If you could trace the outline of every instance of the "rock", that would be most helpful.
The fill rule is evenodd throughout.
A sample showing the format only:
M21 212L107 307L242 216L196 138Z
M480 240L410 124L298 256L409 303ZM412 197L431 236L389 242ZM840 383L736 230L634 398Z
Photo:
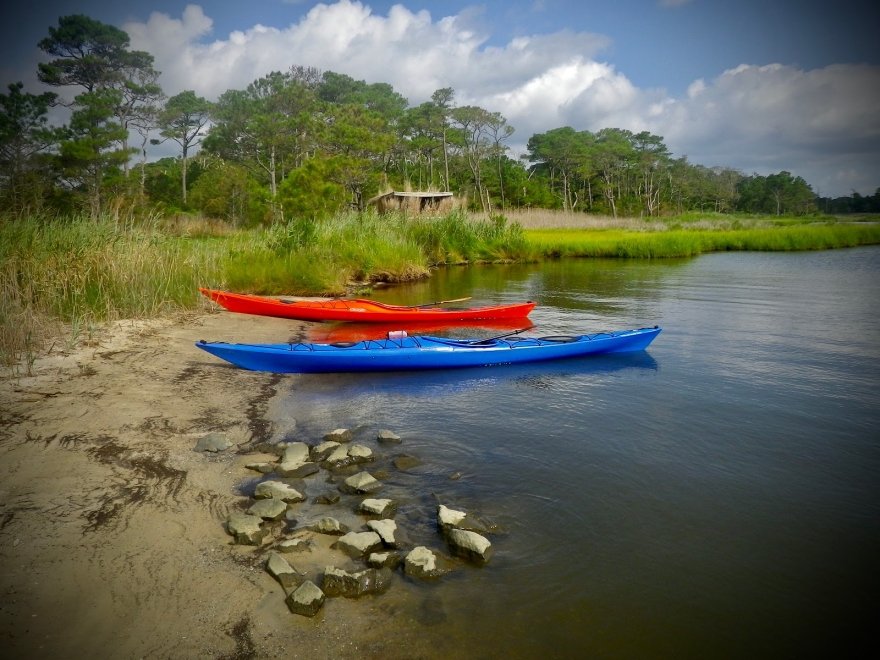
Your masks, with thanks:
M318 464L310 462L304 463L299 463L285 462L277 465L274 471L280 476L285 477L302 478L317 473L320 468Z
M374 492L382 488L382 484L366 471L362 471L345 479L343 483L343 487L350 492L366 494Z
M290 463L301 464L307 462L310 456L310 449L304 442L292 442L284 445L280 463Z
M403 454L394 458L393 461L394 466L399 470L403 471L411 469L422 464L422 462L419 458L409 455Z
M398 546L395 538L395 534L397 527L396 523L392 520L388 519L372 520L367 522L367 526L373 531L377 533L381 539L384 545L393 548Z
M352 444L348 450L348 456L353 462L358 463L368 462L374 460L373 450L366 446L358 444Z
M276 547L279 552L287 554L288 553L297 553L306 552L311 549L311 544L309 540L302 538L294 538L292 539L286 539L279 542Z
M323 605L325 599L325 595L313 582L306 580L294 591L287 596L286 601L289 608L293 613L311 617L315 616Z
M448 476L449 480L455 481L460 480L462 476L461 472L456 471Z
M235 537L236 544L251 545L260 545L267 532L262 527L262 519L257 516L236 512L229 515L226 525L228 533Z
M337 443L337 447L330 452L326 457L324 461L325 463L334 467L341 467L348 463L348 448Z
M380 536L376 532L370 531L368 532L349 532L340 537L341 538L333 545L353 558L362 557L381 545L382 541Z
M270 480L259 483L256 487L254 497L258 499L272 498L292 503L304 501L307 498L291 486L283 482Z
M233 442L229 439L225 433L219 432L214 432L206 435L199 439L195 447L195 451L210 452L217 452L224 451L233 446Z
M401 558L399 554L395 552L375 552L370 554L367 559L367 563L370 567L377 568L385 568L394 569L401 563Z
M285 516L288 507L287 503L278 499L270 498L257 500L247 511L248 514L259 517L266 520L278 520Z
M448 571L440 567L436 556L431 550L423 546L418 546L408 553L404 560L404 571L407 575L418 578L425 579L435 578L443 575Z
M438 508L438 521L441 527L454 527L466 518L466 512L451 509L442 504L440 504Z
M454 528L447 533L447 538L451 551L456 555L470 560L482 565L487 564L493 553L493 549L491 543L483 536L475 532Z
M371 568L355 573L351 573L328 565L325 570L322 585L324 593L328 596L343 596L349 598L355 598L368 594L384 592L389 587L392 577L391 569L385 568Z
M438 523L443 533L446 534L453 528L471 531L481 534L492 533L497 532L497 525L491 524L478 519L472 515L462 511L453 510L441 504L438 508Z
M336 449L340 446L340 443L333 441L325 441L311 448L310 453L310 458L312 461L319 462L323 461Z
M396 511L396 503L390 499L377 499L370 498L362 500L357 511L364 514L386 518L390 517Z
M276 466L276 463L262 462L256 462L254 463L249 463L245 465L245 468L259 472L263 474L267 474L273 472Z
M392 444L401 444L401 437L389 430L380 430L377 436L377 441L381 443Z
M323 504L328 505L337 504L340 499L340 495L337 493L324 493L313 498L313 503L318 504Z
M346 526L342 524L336 519L332 517L325 517L318 521L312 528L316 532L331 535L341 535L346 534L349 530Z
M342 443L349 442L353 436L351 430L339 428L328 433L323 436L323 440L328 441L332 441Z
M280 462L274 469L280 476L301 478L318 472L319 468L317 464L309 462L310 454L310 448L304 442L292 442L285 445Z
M291 588L299 586L303 581L302 577L285 559L275 552L270 552L266 564L266 570L271 575L287 590Z

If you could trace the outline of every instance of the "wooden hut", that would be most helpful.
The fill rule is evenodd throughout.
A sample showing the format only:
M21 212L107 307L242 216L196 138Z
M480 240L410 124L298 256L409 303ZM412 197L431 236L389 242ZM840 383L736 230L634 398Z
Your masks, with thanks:
M392 191L375 196L366 203L375 206L380 214L397 211L409 214L440 214L450 212L454 207L454 194L450 192L408 192Z

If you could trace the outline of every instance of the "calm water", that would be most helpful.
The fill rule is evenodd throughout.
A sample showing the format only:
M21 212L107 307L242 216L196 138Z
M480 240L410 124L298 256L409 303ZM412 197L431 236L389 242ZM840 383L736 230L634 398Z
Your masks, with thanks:
M387 595L395 613L382 625L418 642L411 655L458 657L618 657L639 658L796 657L846 655L876 620L880 547L880 325L880 248L792 254L726 253L673 262L571 261L531 266L457 268L437 273L429 282L383 292L383 300L413 303L467 296L480 303L537 299L532 335L570 334L659 324L664 331L646 353L541 365L413 374L291 376L274 412L281 425L296 417L298 438L313 442L330 429L349 426L366 445L385 427L403 436L404 444L384 453L416 455L424 464L404 473L393 469L382 494L402 500L397 520L410 542L444 550L431 524L437 501L482 515L502 526L504 533L492 538L497 553L486 569L466 568L432 586L401 583Z

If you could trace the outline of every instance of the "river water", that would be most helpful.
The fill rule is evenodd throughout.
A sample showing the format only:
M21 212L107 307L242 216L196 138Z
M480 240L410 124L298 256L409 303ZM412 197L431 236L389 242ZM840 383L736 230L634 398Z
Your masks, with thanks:
M411 657L790 658L846 656L876 622L880 544L880 247L804 253L720 253L673 261L569 260L533 265L462 267L439 271L427 282L387 290L376 296L389 302L414 303L470 296L475 304L536 299L530 335L576 334L658 325L664 329L647 352L527 366L426 373L293 376L283 382L278 423L296 419L297 436L312 443L338 426L355 429L356 441L371 444L380 428L396 431L404 442L389 452L417 457L422 464L405 470L390 469L382 495L400 499L397 521L408 542L445 550L432 524L438 501L497 523L494 557L485 568L462 566L450 577L425 586L399 578L387 627L422 642L405 654ZM460 331L460 335L501 334L498 329Z

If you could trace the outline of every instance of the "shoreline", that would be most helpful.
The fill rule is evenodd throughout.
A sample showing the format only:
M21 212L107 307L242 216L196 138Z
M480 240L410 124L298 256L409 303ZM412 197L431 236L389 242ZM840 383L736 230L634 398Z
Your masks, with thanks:
M284 376L242 370L226 366L193 346L198 339L268 341L301 336L305 325L287 320L215 312L172 319L115 322L68 351L54 350L35 359L31 376L9 376L0 381L0 462L4 476L0 488L0 595L0 640L10 657L46 657L52 655L136 657L290 657L290 644L303 656L365 657L375 654L392 658L404 648L410 658L424 642L402 630L386 640L383 623L394 600L332 598L313 620L287 611L282 588L263 568L265 553L251 546L234 545L224 526L229 511L241 509L244 498L237 485L256 474L243 467L254 460L253 447L285 430L275 429L266 414ZM213 455L193 450L198 439L212 431L223 431L240 447ZM334 563L331 539L317 542L307 561L315 566Z

